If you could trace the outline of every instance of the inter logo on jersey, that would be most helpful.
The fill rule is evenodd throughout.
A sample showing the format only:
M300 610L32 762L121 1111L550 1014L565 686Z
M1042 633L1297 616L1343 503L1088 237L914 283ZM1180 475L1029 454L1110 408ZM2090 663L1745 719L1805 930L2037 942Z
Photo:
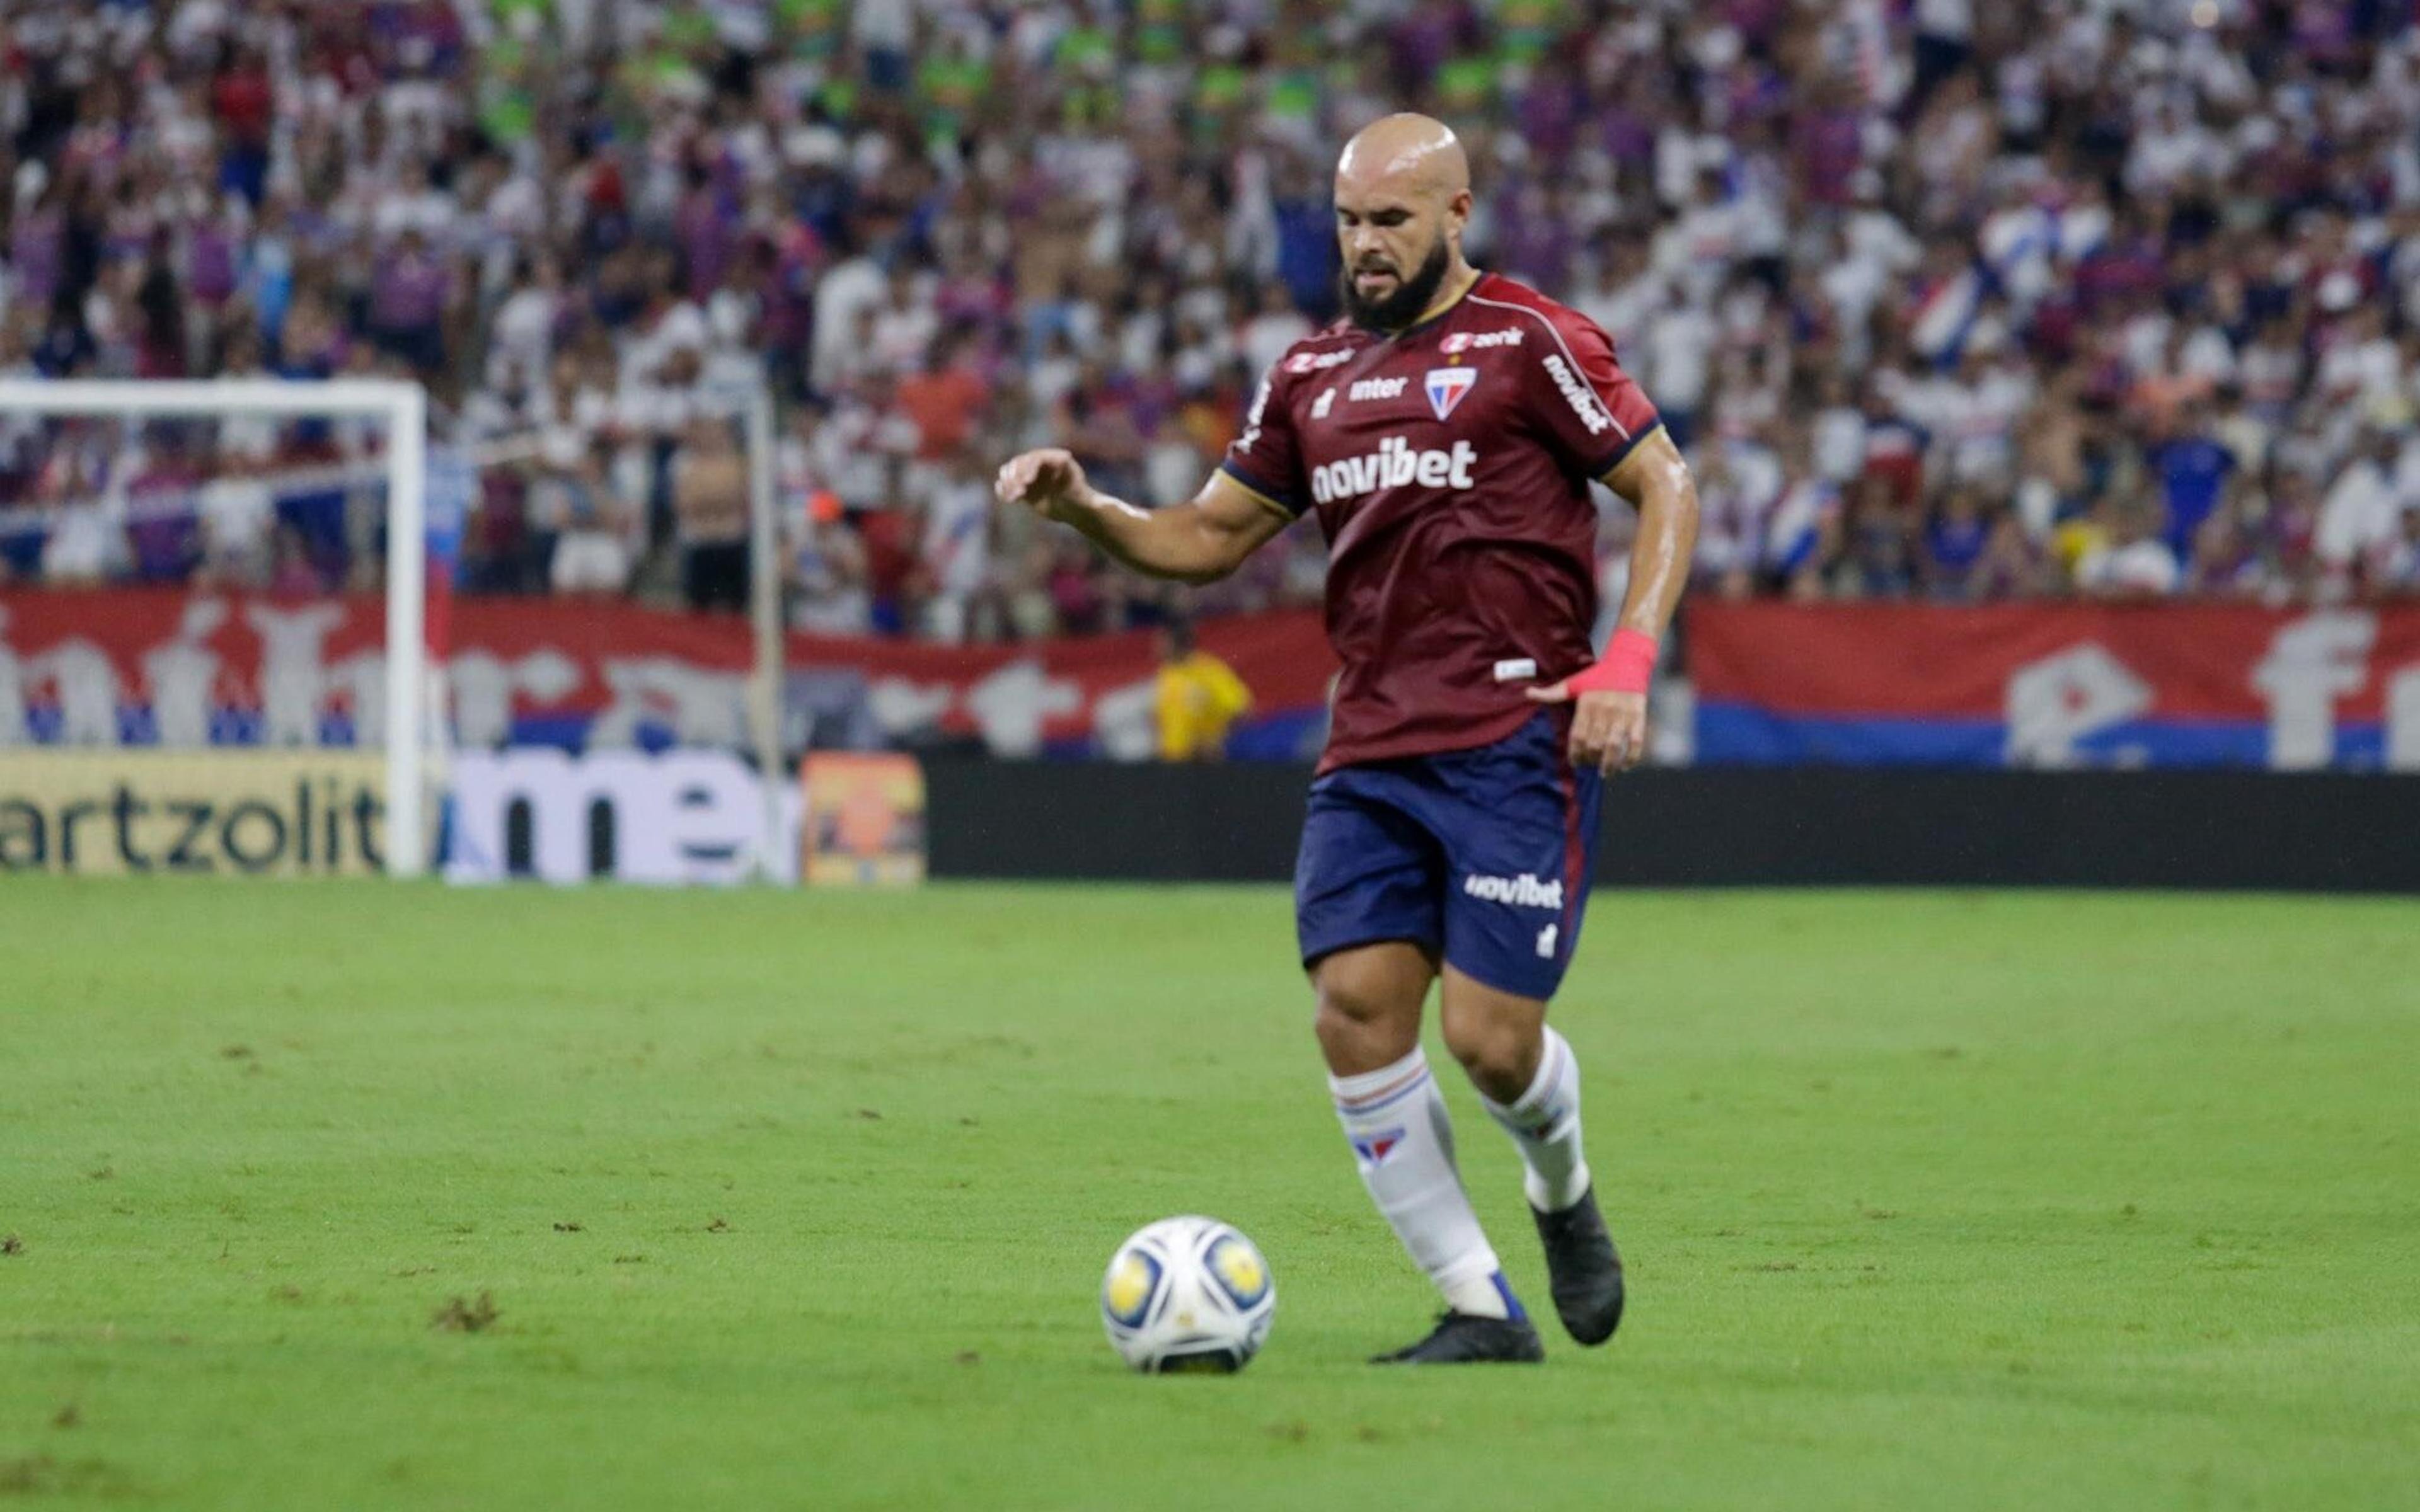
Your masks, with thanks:
M1434 412L1439 421L1445 420L1475 385L1478 376L1476 370L1466 367L1450 367L1431 370L1425 374L1424 387Z

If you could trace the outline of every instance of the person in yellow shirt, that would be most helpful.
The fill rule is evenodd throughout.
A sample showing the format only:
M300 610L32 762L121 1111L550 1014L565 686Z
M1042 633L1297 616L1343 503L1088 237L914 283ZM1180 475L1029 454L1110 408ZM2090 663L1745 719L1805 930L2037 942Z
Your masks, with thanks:
M1178 618L1165 625L1160 636L1161 662L1156 673L1156 704L1159 756L1164 761L1206 761L1221 759L1228 729L1251 708L1251 693L1235 672L1217 656L1197 647L1189 623Z

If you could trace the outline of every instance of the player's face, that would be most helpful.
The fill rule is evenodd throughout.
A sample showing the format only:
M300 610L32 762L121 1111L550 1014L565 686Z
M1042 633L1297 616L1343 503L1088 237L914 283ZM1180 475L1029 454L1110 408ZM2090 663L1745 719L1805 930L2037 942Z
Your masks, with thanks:
M1335 203L1342 264L1342 293L1348 314L1357 325L1394 330L1413 323L1433 301L1451 262L1448 208L1423 203L1423 196L1378 190L1364 193L1340 176Z

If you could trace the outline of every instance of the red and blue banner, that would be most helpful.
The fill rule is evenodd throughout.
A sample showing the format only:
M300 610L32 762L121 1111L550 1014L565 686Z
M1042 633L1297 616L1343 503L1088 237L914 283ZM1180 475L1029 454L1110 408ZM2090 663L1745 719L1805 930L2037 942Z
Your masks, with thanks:
M0 589L0 745L366 747L383 741L384 607L376 596L300 599L175 589ZM687 747L745 748L752 633L742 618L654 610L619 600L468 598L454 601L442 654L458 744L472 748L546 744L569 749ZM1156 637L1142 632L986 647L788 635L784 658L793 703L840 698L863 717L865 743L978 742L997 754L1149 757L1155 753ZM1228 661L1254 694L1254 709L1229 739L1231 756L1311 760L1321 743L1332 659L1315 612L1286 611L1203 620L1199 643Z
M2042 603L1980 607L1702 602L1690 605L1685 625L1696 703L1695 759L1699 764L1897 764L1951 766L2222 766L2420 770L2420 604L2286 609L2223 604L2113 605Z
M1807 605L1701 601L1687 609L1687 669L1695 684L1694 759L1700 764L2002 766L2219 766L2420 770L2420 603L2304 610L2229 605ZM378 598L300 599L166 590L0 590L0 745L368 747L382 740L383 609ZM570 748L745 747L751 633L741 619L652 610L618 600L458 599L444 659L458 743L468 748L542 744ZM794 705L840 690L879 744L962 740L1004 755L1151 756L1156 647L1149 631L985 647L789 635L784 650ZM1229 742L1233 757L1308 760L1317 755L1333 661L1313 611L1285 611L1204 619L1199 638L1251 688L1255 707Z

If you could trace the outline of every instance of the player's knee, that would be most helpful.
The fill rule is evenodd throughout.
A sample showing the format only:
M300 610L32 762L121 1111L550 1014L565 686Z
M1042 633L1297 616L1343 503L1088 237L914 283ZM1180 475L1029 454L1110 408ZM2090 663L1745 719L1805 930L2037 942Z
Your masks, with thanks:
M1470 1011L1444 1014L1440 1026L1448 1048L1476 1086L1495 1096L1498 1088L1509 1087L1518 1089L1527 1064L1535 1058L1534 1028L1518 1017Z
M1383 995L1349 987L1322 986L1317 998L1317 1023L1323 1036L1338 1031L1371 1032L1394 1027L1406 1021L1417 1026L1417 1005L1407 1014L1403 1005Z
M1324 970L1318 976L1314 1031L1333 1062L1340 1052L1359 1051L1349 1058L1365 1059L1371 1055L1387 1053L1389 1059L1407 1054L1418 1040L1420 998L1381 974Z

